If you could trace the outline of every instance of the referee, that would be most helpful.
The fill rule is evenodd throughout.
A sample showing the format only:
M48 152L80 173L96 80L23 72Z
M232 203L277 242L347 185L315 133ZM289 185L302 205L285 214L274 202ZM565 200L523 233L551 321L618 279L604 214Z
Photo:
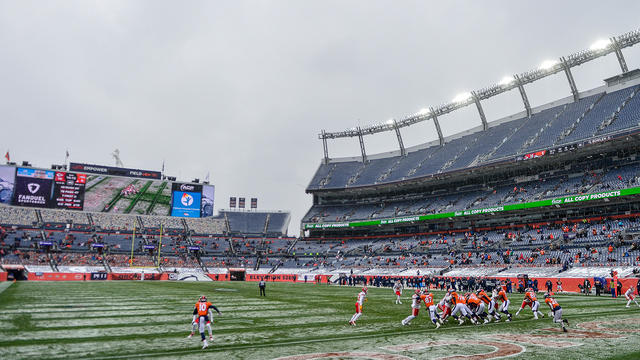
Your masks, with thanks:
M260 296L265 296L266 298L265 287L266 289L266 284L263 277L262 277L259 283L259 290Z

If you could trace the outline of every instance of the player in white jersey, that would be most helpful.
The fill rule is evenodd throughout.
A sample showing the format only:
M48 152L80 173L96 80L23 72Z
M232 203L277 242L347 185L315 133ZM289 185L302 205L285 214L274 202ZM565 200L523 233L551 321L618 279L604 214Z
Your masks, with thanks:
M403 287L400 281L401 280L397 280L393 287L393 290L396 296L395 304L402 304L401 300L402 290L403 292Z
M636 305L640 307L640 305L635 299L634 293L634 289L633 287L629 287L629 288L625 293L624 295L625 297L628 301L626 305L627 308L631 307L630 306L631 301L635 302Z
M412 310L412 314L407 317L403 320L401 322L402 325L406 325L410 323L414 318L418 316L419 310L420 309L423 295L421 295L421 291L417 289L416 289L414 294L412 296L412 304L411 306Z
M362 314L363 305L366 300L367 291L368 291L367 287L363 287L361 292L357 295L357 300L355 305L356 311L349 322L349 324L355 326L357 320Z
M492 291L491 300L489 306L489 316L493 316L495 318L495 322L499 322L501 320L501 316L498 311L498 293L497 289L494 288Z
M438 307L442 312L439 319L440 324L443 324L444 320L450 315L451 315L451 297L450 293L447 293L441 300L438 304Z

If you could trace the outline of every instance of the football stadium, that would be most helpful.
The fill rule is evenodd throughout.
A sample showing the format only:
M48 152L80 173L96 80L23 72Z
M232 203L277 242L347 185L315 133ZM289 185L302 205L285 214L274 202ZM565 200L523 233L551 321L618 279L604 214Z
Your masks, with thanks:
M610 36L583 50L564 55L480 89L459 94L454 100L396 119L334 131L317 124L308 125L320 134L304 141L322 146L323 155L299 192L311 200L304 213L258 209L258 198L233 195L221 200L216 195L229 191L207 179L186 180L154 166L126 167L114 151L115 167L96 161L46 165L14 160L8 150L0 171L0 359L373 359L396 360L439 359L640 359L640 211L640 64L624 56L640 42L640 29ZM574 74L580 66L605 59L615 63L615 74L601 74L599 87L579 89ZM529 88L552 78L561 79L567 95L539 105L530 103ZM515 94L518 111L498 119L487 114L485 104L506 93ZM405 135L424 124L432 125L437 138L417 145L405 146ZM472 127L449 135L441 127L449 115L464 111ZM379 153L367 152L370 136L386 133L396 149ZM352 141L361 151L342 157L331 157L335 141Z

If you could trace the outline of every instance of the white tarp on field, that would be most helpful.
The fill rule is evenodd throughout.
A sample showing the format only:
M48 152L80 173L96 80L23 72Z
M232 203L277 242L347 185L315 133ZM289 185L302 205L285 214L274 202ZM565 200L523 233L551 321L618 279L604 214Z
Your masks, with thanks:
M488 277L493 276L504 268L498 267L465 267L463 268L455 268L443 274L443 276L454 277Z
M100 272L104 272L106 271L104 267L105 266L58 266L58 268L59 272L68 273L81 273Z
M113 267L111 268L113 273L140 273L144 272L145 274L154 273L159 273L159 270L156 268L147 268L127 267Z
M171 270L173 271L168 271L169 280L182 281L214 281L210 277L205 274L201 269L189 268L175 268Z
M531 277L567 277L563 274L557 274L561 271L562 267L513 267L500 272L494 275L500 277L515 277L520 274L525 274Z
M633 267L575 267L557 275L559 277L581 278L602 277L611 277L611 270L615 270L618 272L618 276L622 278L627 277L633 277Z
M51 272L53 271L51 267L48 265L44 266L42 265L25 265L25 269L29 272L37 273L38 272Z

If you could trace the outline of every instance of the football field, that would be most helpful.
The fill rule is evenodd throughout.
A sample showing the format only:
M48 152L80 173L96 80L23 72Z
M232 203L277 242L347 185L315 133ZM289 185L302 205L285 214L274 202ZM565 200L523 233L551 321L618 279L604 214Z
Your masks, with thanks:
M401 326L400 321L410 314L410 291L405 291L402 305L395 305L391 289L370 288L363 314L355 328L347 323L354 311L355 297L361 288L307 284L267 283L267 297L259 297L257 283L229 282L188 282L116 281L110 282L17 282L0 292L0 359L140 359L145 358L168 359L372 359L401 360L443 358L448 359L487 359L505 357L516 359L640 359L640 307L625 308L626 300L561 294L556 297L570 323L569 332L564 334L547 316L535 321L528 307L510 323L502 322L475 326L467 323L461 327L452 320L436 330L424 309L409 326ZM215 316L214 340L208 349L202 351L199 334L188 340L194 305L202 293L223 312L222 316ZM514 314L522 300L522 295L512 293L510 311ZM548 315L548 307L542 302L540 309ZM443 292L433 292L438 302Z

